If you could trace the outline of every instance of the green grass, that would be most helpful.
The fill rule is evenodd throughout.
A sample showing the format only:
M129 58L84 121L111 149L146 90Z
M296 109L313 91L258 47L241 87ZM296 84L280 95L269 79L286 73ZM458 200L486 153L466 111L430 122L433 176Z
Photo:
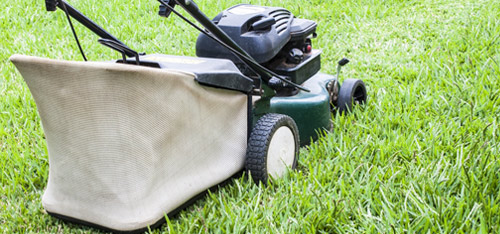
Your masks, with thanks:
M319 23L318 38L313 42L315 47L323 49L322 72L334 73L336 61L345 56L353 61L343 70L343 76L363 79L367 85L369 100L366 106L356 109L351 115L334 117L334 130L309 147L301 149L298 170L267 188L256 186L245 176L201 199L153 232L194 233L202 232L303 233L415 233L499 233L500 224L500 2L496 0L386 0L349 0L267 1L248 1L260 5L285 6L299 17L315 20ZM36 107L28 88L7 58L14 53L70 60L81 60L62 12L48 13L44 11L44 1L4 1L0 13L0 181L0 231L7 233L18 232L95 232L95 229L64 223L45 214L40 199L48 177L48 159L44 137ZM138 51L193 56L197 32L177 18L164 19L157 17L157 1L90 1L70 1L76 7ZM97 37L77 25L82 44L90 60L107 60L118 58L118 54L96 43ZM197 1L200 7L210 16L241 1Z

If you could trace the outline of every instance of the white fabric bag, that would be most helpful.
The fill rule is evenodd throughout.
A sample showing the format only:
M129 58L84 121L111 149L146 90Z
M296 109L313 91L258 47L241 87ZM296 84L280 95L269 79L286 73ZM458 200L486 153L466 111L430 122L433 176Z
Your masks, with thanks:
M42 201L44 208L50 213L120 231L136 230L153 224L196 195L228 178L243 168L247 139L247 96L239 92L201 86L194 79L194 73L104 62L72 62L17 55L10 58L24 78L36 102L46 137L49 159L49 179Z

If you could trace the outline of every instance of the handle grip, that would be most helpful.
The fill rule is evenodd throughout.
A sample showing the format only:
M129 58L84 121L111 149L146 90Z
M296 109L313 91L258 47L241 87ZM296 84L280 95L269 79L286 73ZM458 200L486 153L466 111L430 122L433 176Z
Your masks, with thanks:
M46 8L47 11L56 11L58 3L58 1L56 0L45 0Z
M172 10L174 8L176 4L174 0L168 0L164 1L159 1L163 4L160 5L159 11L159 15L163 17L168 18L172 12L171 8ZM167 4L170 7L169 9L167 6Z

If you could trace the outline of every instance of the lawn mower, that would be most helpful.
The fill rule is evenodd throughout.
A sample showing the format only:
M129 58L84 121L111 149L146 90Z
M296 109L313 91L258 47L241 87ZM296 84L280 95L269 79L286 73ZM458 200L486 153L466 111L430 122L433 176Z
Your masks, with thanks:
M168 17L173 13L201 32L195 44L197 57L139 53L129 47L63 0L46 0L46 8L49 12L60 8L66 15L83 58L87 62L63 61L14 54L11 59L25 79L36 102L46 137L49 156L49 180L42 201L47 212L56 217L113 231L128 232L142 231L163 222L165 214L173 214L198 195L245 169L256 183L268 184L274 178L278 178L297 165L299 147L316 140L322 131L332 129L331 116L346 113L356 104L366 103L367 94L364 82L358 79L345 79L340 86L339 70L350 61L344 58L338 62L336 76L320 73L321 51L312 48L312 40L317 37L315 21L296 18L291 12L283 8L242 4L234 6L209 19L192 0L159 0L159 16ZM97 42L121 53L121 59L102 62L88 62L72 24L73 18L101 37ZM176 10L179 5L201 25L193 23Z

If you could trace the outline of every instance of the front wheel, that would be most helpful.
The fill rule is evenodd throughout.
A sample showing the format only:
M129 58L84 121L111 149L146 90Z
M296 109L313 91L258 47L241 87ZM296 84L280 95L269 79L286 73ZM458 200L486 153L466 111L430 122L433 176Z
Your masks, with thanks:
M245 164L246 168L256 183L261 182L266 185L270 177L277 178L281 177L287 172L288 168L295 169L297 163L299 148L299 137L297 125L293 119L286 115L270 113L265 115L258 120L251 133L248 143Z
M367 99L367 94L365 85L363 81L359 79L346 79L342 84L338 95L337 106L338 109L341 114L348 111L352 111L353 106L357 104L364 104Z

